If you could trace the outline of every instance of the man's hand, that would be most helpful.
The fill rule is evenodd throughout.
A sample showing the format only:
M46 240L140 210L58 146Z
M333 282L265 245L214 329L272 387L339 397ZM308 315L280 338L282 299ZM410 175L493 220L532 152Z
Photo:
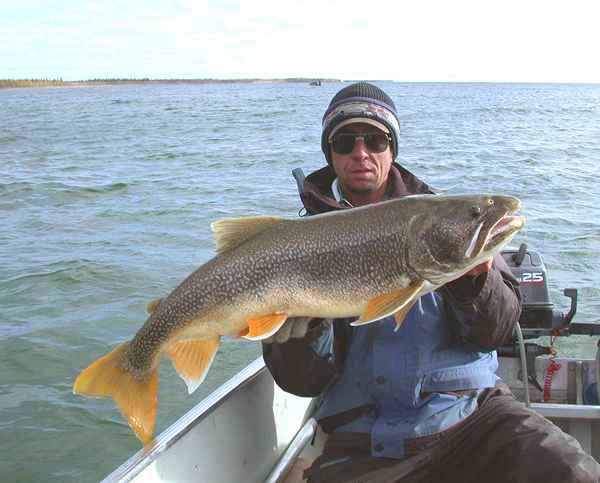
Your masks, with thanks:
M490 258L489 260L481 264L476 266L472 269L469 271L465 273L465 276L475 277L483 273L487 273L491 270L493 262L493 259Z

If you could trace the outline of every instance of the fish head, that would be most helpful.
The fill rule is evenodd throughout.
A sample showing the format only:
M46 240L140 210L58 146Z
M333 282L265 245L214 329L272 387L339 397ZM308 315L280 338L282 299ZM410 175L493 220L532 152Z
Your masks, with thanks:
M431 202L420 213L416 213L411 223L411 227L413 243L408 243L408 261L413 270L426 280L437 286L459 277L474 267L494 256L509 242L524 225L526 217L513 214L521 208L521 201L513 196L495 195L432 196Z

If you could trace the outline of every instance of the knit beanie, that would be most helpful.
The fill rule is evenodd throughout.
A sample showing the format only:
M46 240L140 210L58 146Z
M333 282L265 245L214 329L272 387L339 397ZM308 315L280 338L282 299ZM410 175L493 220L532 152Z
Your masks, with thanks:
M373 125L390 134L392 141L392 148L393 160L398 154L398 139L400 127L395 105L391 98L381 88L366 82L359 82L347 86L340 90L332 99L323 117L322 126L321 146L328 163L331 164L331 152L329 142L330 137L339 129L348 124L361 122Z

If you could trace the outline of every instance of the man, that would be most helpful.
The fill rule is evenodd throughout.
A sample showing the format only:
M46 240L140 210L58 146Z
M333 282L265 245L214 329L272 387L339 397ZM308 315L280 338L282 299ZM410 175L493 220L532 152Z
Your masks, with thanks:
M348 320L293 319L263 345L265 362L277 383L286 391L305 396L321 396L315 416L323 430L329 434L323 453L304 474L312 482L335 482L350 481L391 482L583 482L600 481L600 468L571 437L514 399L507 387L495 375L497 364L496 347L509 341L521 309L517 284L501 257L495 257L433 293L422 296L407 315L400 330L394 333L393 317L364 326L351 327ZM427 185L393 161L398 154L399 123L394 103L384 91L368 82L346 86L334 96L323 117L321 146L329 165L307 177L300 197L309 215L345 209L414 194L432 193Z

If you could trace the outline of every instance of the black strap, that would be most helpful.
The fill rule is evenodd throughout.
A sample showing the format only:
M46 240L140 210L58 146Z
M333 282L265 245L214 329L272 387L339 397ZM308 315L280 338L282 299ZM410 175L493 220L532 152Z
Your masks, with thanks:
M365 404L340 413L335 414L318 420L318 423L325 433L331 433L336 429L351 422L375 408L375 404Z
M298 191L300 196L301 196L301 198L304 193L304 184L305 176L302 168L299 168L299 167L292 170L292 174L295 179L297 186Z
M335 357L335 368L338 374L341 374L343 370L347 354L348 347L350 342L350 328L349 323L350 319L345 318L343 319L333 319L333 334L334 338L333 345L333 350Z

